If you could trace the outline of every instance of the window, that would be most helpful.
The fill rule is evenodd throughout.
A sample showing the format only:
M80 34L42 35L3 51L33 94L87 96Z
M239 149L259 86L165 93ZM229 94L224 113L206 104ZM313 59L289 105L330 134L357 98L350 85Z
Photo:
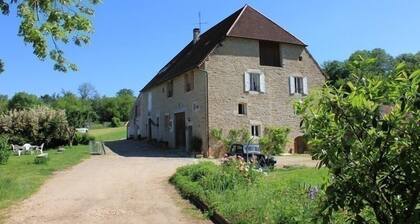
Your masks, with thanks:
M282 61L281 56L280 47L279 43L275 42L267 41L260 41L259 44L260 61L260 65L270 66L281 67L282 65Z
M260 135L260 126L258 125L252 125L251 128L251 135L254 137L259 137Z
M173 95L173 80L169 80L171 81L168 81L167 86L167 97L172 97Z
M254 69L248 69L248 70L244 75L244 86L245 92L251 92L249 91L256 92L260 92L265 93L265 76L261 71Z
M152 94L150 91L148 94L148 113L150 113L152 109Z
M298 77L290 76L289 78L289 82L290 94L292 95L298 93L296 94L306 95L308 94L307 79L306 77Z
M260 90L260 74L256 73L250 73L250 91L255 91L259 92Z
M189 72L185 74L185 91L188 92L194 89L194 74L193 72Z
M301 77L295 77L294 86L295 84L295 93L303 94L303 78Z
M238 104L238 114L242 115L246 115L247 113L247 108L245 103L242 103Z

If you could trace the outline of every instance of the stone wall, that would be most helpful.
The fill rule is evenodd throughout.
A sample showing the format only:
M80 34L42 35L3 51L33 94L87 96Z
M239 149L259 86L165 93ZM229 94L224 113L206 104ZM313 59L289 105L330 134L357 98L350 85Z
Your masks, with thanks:
M189 72L194 72L194 89L188 92L185 92L185 73L173 79L173 97L167 97L167 81L161 84L153 87L141 93L142 96L139 102L141 112L137 122L140 129L140 135L143 137L148 137L148 121L150 117L156 124L159 117L159 126L152 125L152 138L158 141L164 141L169 143L169 147L175 147L175 120L174 113L185 112L186 126L192 126L193 135L202 138L203 142L203 149L207 144L207 138L206 103L206 73L198 69L195 69ZM165 115L170 115L172 129L165 126ZM151 111L148 111L148 96L150 92L152 95L152 107Z
M293 139L301 134L299 127L300 120L295 114L293 107L293 102L303 96L294 95L290 95L289 90L289 76L302 76L307 77L309 93L316 88L320 87L324 82L324 77L317 65L310 56L304 47L290 44L281 44L280 48L283 59L283 67L260 66L259 57L259 41L240 38L227 38L208 58L205 64L205 68L208 73L209 129L218 128L222 128L225 134L229 129L236 128L234 129L245 128L250 130L252 124L261 125L261 129L272 126L286 126L291 128L287 150L293 150ZM265 74L265 80L266 92L262 93L244 92L244 73L250 69L258 70ZM247 115L238 115L238 103L247 103ZM302 60L298 60L301 55Z

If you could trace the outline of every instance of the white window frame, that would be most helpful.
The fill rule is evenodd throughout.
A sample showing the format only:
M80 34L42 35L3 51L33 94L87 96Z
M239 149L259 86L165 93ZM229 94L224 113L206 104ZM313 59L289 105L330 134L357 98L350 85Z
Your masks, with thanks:
M264 93L266 92L265 75L262 71L255 69L249 69L245 72L244 77L244 88L245 92L248 92L253 93L251 92L258 93ZM259 89L253 90L251 90L251 80L252 74L258 74L259 76Z
M308 95L308 84L307 77L301 76L290 76L289 79L289 91L290 95ZM302 81L302 89L298 89L299 83L297 81L301 79ZM300 90L302 91L299 91Z

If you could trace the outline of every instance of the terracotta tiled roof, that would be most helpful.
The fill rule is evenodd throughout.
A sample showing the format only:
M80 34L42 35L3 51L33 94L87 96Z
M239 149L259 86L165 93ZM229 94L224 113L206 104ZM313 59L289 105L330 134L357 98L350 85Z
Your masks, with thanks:
M192 41L167 64L161 69L158 73L142 90L143 91L153 86L169 80L188 71L201 65L201 64L214 48L228 36L252 39L273 41L278 42L306 46L305 44L291 34L269 19L251 7L246 5L201 35L199 41L195 43Z

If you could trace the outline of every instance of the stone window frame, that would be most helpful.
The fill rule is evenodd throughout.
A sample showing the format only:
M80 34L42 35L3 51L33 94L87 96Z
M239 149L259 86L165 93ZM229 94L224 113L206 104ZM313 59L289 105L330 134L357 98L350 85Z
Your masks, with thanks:
M238 104L238 110L237 112L239 116L247 116L248 112L248 110L247 103L241 102L239 103ZM241 108L241 104L242 106L242 111Z

